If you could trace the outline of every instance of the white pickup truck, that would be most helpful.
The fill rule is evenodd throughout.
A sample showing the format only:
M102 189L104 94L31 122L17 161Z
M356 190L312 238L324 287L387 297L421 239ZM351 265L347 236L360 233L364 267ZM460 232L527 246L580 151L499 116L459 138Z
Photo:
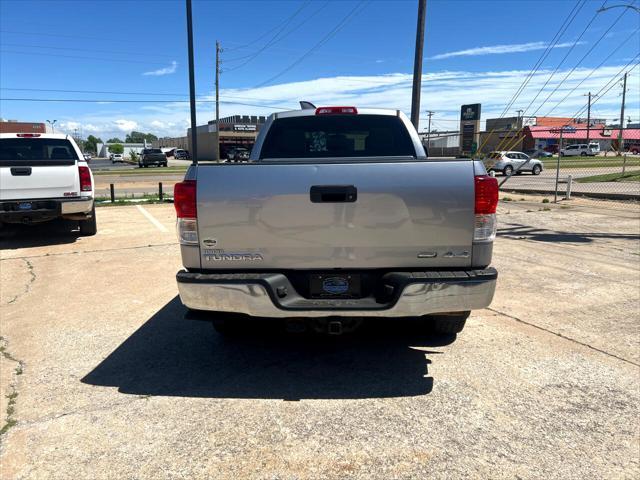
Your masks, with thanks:
M428 160L416 131L405 115L397 110L321 107L272 114L261 131L247 163L197 164L189 168L183 181L175 185L174 197L184 269L176 274L181 301L188 307L187 317L211 320L222 333L238 320L238 314L276 318L305 317L314 327L336 335L352 328L361 317L425 317L429 326L438 333L460 333L471 310L485 308L492 302L498 273L490 265L496 229L497 183L479 160Z
M28 224L48 221L59 218L78 221L81 236L95 235L97 230L95 214L93 175L79 148L70 136L61 134L16 133L2 133L0 137L0 225L4 223L15 223Z

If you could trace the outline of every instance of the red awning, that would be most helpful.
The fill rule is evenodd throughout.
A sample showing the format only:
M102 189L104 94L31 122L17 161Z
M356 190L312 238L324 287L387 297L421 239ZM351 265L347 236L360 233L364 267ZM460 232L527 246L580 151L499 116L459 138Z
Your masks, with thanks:
M532 138L537 139L558 139L560 136L560 127L535 126L527 127ZM619 129L608 129L600 126L590 128L589 137L593 140L603 140L610 139L614 140L618 138ZM563 139L571 139L586 140L587 134L586 126L568 126L563 129L562 135ZM623 140L640 140L640 129L623 129Z

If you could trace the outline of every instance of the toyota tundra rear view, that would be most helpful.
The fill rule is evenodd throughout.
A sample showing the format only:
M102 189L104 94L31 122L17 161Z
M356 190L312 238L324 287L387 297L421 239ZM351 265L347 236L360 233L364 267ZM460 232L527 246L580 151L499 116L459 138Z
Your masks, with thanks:
M434 331L452 333L461 331L471 310L487 307L493 298L498 273L490 265L496 229L497 181L486 173L483 163L466 159L439 161L428 159L414 127L401 111L350 107L325 107L272 114L261 131L247 163L200 164L191 166L182 182L175 185L174 199L183 266L177 277L181 301L193 312L226 312L261 317L304 317L344 319L366 317L404 317L427 316Z

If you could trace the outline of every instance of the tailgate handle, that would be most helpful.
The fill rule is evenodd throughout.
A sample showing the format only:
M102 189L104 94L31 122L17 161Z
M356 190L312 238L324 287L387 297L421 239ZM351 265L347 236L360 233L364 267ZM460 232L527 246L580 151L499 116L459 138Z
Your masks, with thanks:
M30 176L32 172L32 168L30 167L11 167L11 174L14 176Z
M351 185L330 185L326 186L312 186L310 190L310 199L312 203L351 203L357 201L357 190L355 186Z

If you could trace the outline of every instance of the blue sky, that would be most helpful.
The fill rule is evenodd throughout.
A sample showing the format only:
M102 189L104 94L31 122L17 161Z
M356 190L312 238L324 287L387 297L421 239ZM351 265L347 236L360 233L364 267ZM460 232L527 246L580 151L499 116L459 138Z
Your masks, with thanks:
M150 131L158 135L184 135L188 120L188 81L184 1L22 1L0 0L0 117L34 122L56 118L64 131L75 128L104 137L122 136L132 129ZM417 1L358 1L292 0L288 1L194 1L194 34L199 123L212 119L215 41L222 43L221 114L269 114L278 109L296 108L299 98L319 104L347 104L399 108L409 113L417 10ZM585 103L584 93L602 91L603 95L594 104L593 115L613 120L619 116L619 86L605 92L602 88L629 63L628 70L638 62L640 15L632 10L615 9L595 15L603 0L469 1L428 0L422 110L434 110L434 129L455 129L461 103L483 103L483 118L499 115L567 18L574 18L529 83L507 112L511 116L521 107L528 114L574 115ZM629 78L627 115L637 122L640 116L640 68L635 67ZM9 99L37 99L86 100L90 102L13 101ZM625 3L611 0L606 5Z

